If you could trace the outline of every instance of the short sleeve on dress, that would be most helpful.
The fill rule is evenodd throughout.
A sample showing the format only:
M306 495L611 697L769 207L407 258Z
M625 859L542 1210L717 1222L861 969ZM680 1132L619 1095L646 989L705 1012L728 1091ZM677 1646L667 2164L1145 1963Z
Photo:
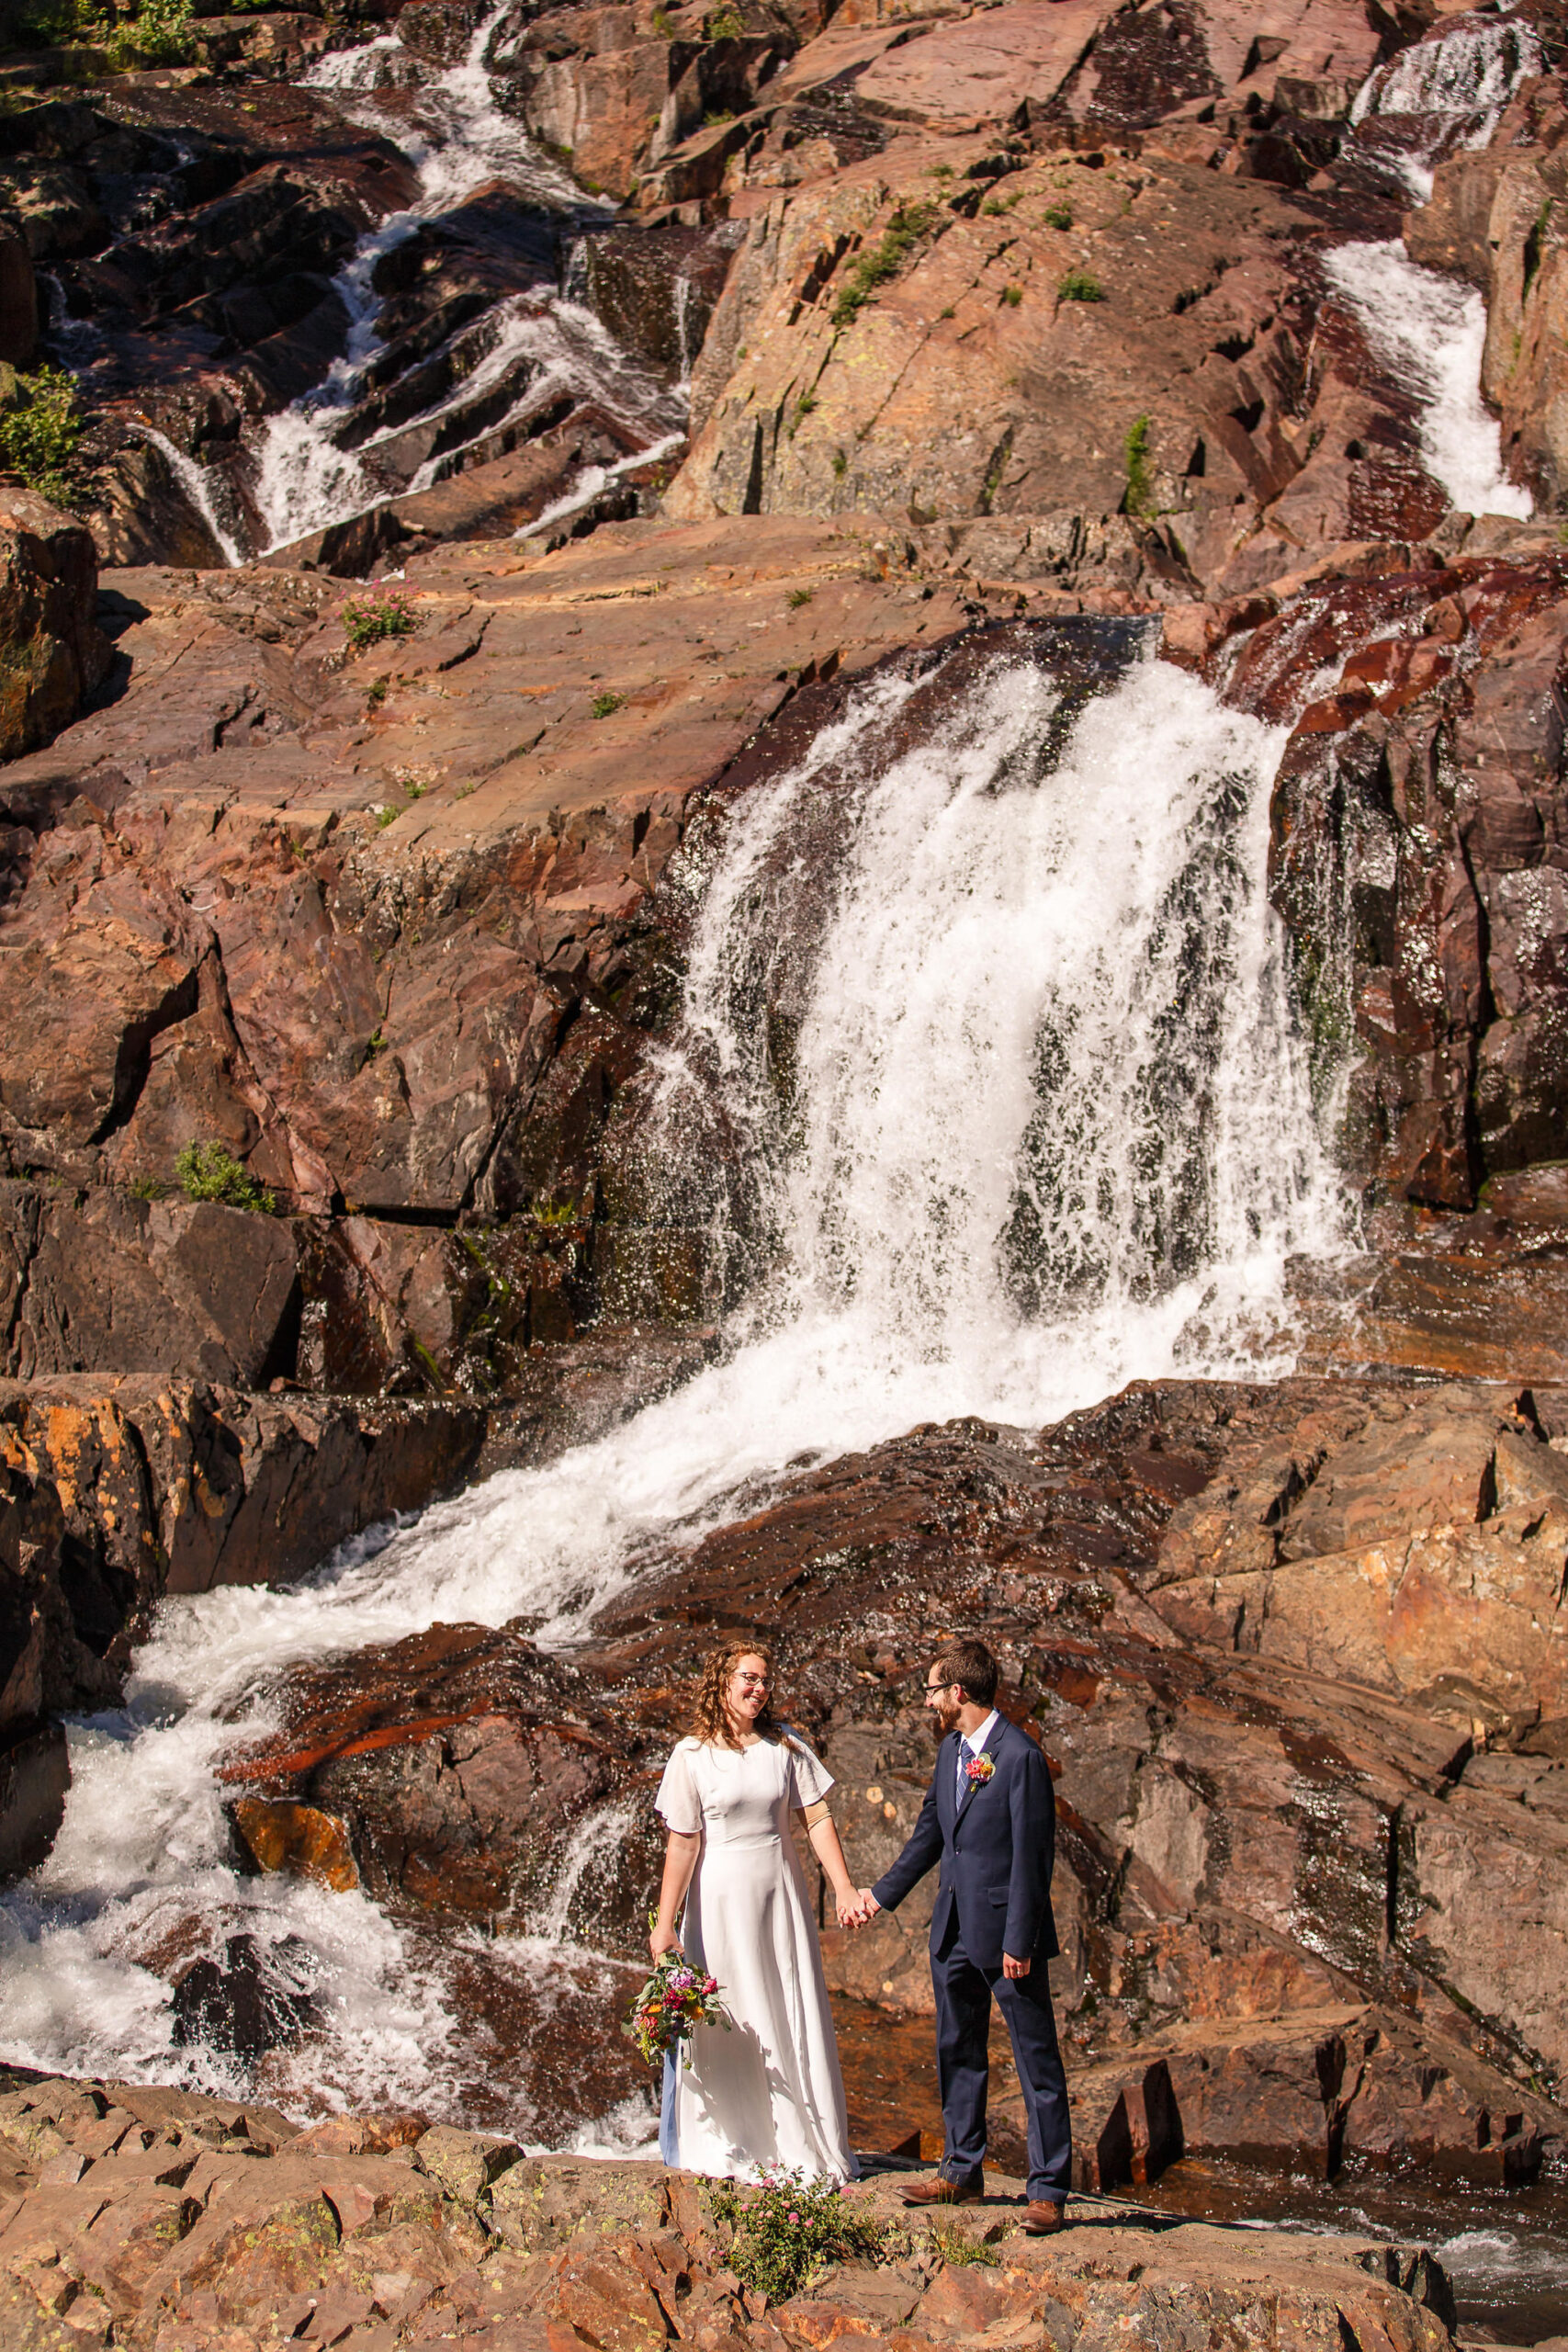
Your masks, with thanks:
M790 1800L791 1809L802 1810L823 1800L835 1784L833 1777L816 1755L798 1739L798 1736L792 1736L788 1748L792 1783Z
M666 1766L655 1801L656 1809L671 1831L689 1835L699 1834L703 1827L703 1809L690 1764L690 1751L686 1742L680 1743L672 1752Z

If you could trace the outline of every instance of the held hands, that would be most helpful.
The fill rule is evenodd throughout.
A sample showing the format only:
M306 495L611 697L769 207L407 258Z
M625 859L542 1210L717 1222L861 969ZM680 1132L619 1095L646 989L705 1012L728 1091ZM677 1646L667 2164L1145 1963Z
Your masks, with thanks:
M869 1889L836 1893L835 1901L838 1923L853 1930L866 1926L881 1907Z

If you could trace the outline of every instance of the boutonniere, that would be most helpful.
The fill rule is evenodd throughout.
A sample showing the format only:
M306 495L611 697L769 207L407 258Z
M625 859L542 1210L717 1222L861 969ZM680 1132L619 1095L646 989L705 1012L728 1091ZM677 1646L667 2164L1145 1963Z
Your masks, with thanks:
M994 1758L989 1751L983 1751L966 1761L965 1770L967 1777L972 1783L984 1784L994 1776L996 1767Z

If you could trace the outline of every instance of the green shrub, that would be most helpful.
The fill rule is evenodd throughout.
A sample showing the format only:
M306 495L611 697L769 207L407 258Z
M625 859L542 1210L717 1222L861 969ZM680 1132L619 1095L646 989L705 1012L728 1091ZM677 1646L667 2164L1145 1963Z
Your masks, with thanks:
M1141 518L1153 514L1155 504L1153 468L1148 447L1150 420L1146 414L1139 416L1129 429L1124 443L1126 482L1124 510L1131 517Z
M810 588L799 587L790 592L787 601L791 609L798 609L809 605L813 598L813 592Z
M1021 288L1014 284L1010 284L1003 289L1002 300L1007 306L1015 308L1021 305L1023 296Z
M73 474L77 447L86 424L74 378L60 368L47 365L16 379L17 404L0 416L0 463L19 474L28 487L55 503L68 506L75 493Z
M340 615L345 637L354 650L362 650L389 639L400 639L412 634L418 626L409 596L377 589L365 598L346 600Z
M596 719L603 719L609 717L624 706L625 696L613 691L605 691L595 696L592 706L592 715Z
M841 447L835 450L831 462L832 470L836 479L842 479L847 472L849 460L846 453Z
M176 1176L189 1200L218 1202L236 1208L268 1215L275 1213L276 1204L274 1193L251 1177L243 1166L220 1143L189 1144L178 1156L175 1164Z
M1053 229L1061 232L1069 231L1074 224L1074 216L1070 207L1060 201L1048 207L1043 215L1044 224Z
M652 28L656 37L668 40L673 40L676 36L677 28L668 7L661 3L654 7L652 17Z
M1104 299L1103 289L1098 278L1091 271L1075 265L1066 272L1057 286L1058 299L1063 301L1098 302Z
M729 2267L744 2287L778 2303L799 2292L834 2261L877 2258L886 2251L883 2227L829 2180L807 2181L782 2169L764 2175L761 2185L747 2188L729 2180L714 2182L707 2194L714 2219L730 2231Z
M191 0L141 0L135 17L119 22L107 43L111 58L118 64L143 63L177 64L189 56L190 41Z
M938 206L932 201L900 204L892 214L887 229L876 245L860 256L834 306L830 318L835 328L847 327L872 296L877 287L897 276L938 221Z
M713 41L742 38L745 32L744 17L739 6L728 5L720 7L705 19L705 31L707 39Z
M944 2262L953 2267L999 2267L1000 2257L993 2247L983 2241L970 2237L959 2224L952 2221L935 2223L931 2231L931 2243Z

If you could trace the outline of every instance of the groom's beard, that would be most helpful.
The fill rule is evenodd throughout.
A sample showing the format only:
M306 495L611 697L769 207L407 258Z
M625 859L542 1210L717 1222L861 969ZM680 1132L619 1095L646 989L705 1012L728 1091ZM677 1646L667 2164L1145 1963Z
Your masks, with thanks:
M937 1724L939 1739L944 1737L955 1728L959 1720L960 1707L949 1702L945 1706L931 1710Z

